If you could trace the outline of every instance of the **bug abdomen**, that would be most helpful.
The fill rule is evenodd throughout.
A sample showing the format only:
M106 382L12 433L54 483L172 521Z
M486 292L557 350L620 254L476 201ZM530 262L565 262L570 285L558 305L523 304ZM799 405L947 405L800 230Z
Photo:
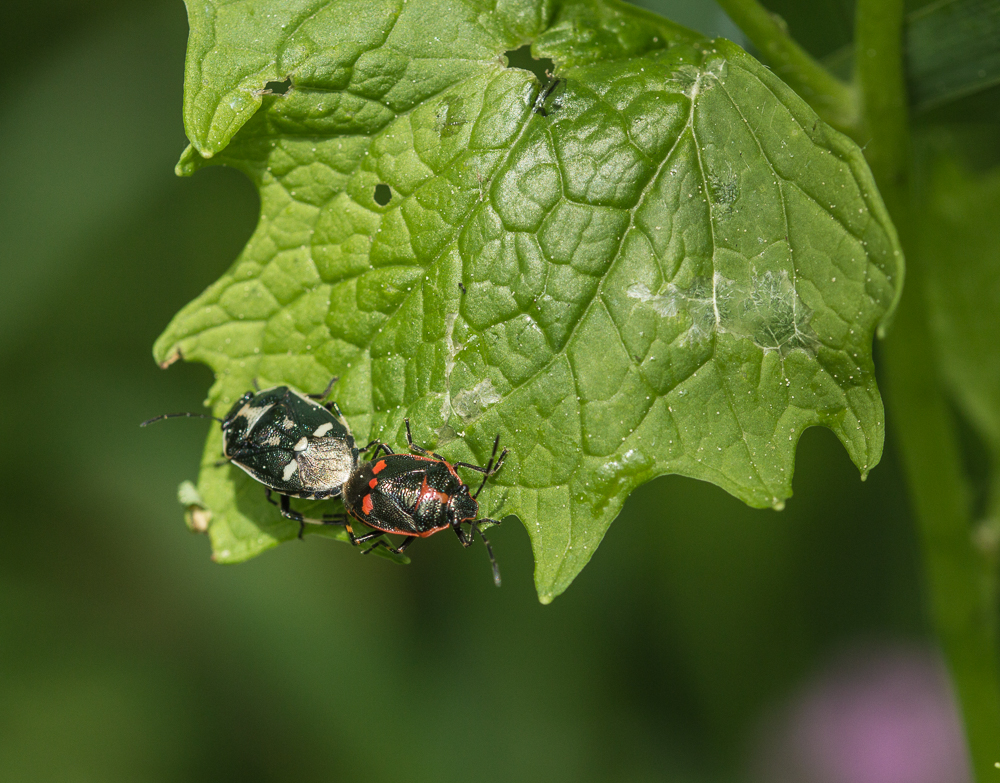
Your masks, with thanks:
M348 483L345 493L345 504L349 513L371 527L389 533L425 537L451 525L448 505L452 492L460 486L445 463L406 455L387 455L383 459L361 466Z

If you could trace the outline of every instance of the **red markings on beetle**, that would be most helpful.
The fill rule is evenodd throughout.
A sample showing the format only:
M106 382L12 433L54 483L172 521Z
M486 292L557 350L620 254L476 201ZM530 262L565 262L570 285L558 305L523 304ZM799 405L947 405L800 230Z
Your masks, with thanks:
M386 467L386 462L383 460L381 460L373 466L372 471L375 474L377 474Z
M362 510L365 515L369 515L373 508L373 503L371 495L367 493L364 497L362 501Z
M437 502L443 505L447 505L451 495L429 486L425 475L420 489L417 504L419 506L429 503Z

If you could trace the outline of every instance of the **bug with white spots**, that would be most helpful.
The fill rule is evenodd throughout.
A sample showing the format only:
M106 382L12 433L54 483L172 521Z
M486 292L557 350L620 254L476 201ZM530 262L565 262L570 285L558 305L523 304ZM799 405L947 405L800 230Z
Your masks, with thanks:
M272 491L279 494L281 515L300 523L300 538L306 522L313 522L290 508L289 498L320 500L339 496L345 483L358 464L359 451L344 416L334 401L324 401L338 378L334 377L322 395L306 395L286 386L247 391L233 406L224 419L194 413L165 414L143 422L141 427L165 418L182 417L199 417L214 418L222 424L224 457L265 486L269 501Z

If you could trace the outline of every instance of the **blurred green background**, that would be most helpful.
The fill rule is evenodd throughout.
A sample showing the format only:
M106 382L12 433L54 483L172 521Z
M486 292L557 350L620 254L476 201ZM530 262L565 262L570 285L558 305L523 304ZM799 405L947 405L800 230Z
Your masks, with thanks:
M180 1L37 0L7 4L0 44L6 80L0 110L0 358L3 368L0 461L6 493L0 537L0 781L426 780L431 781L725 781L746 779L766 750L776 713L845 649L927 645L915 541L891 434L885 459L864 484L829 431L810 430L798 452L794 497L782 513L750 510L713 486L675 477L659 479L632 495L592 562L568 592L547 608L535 599L528 536L513 520L490 533L505 580L496 591L482 547L464 551L447 535L414 546L412 566L400 567L316 537L283 546L245 565L221 567L210 562L208 541L186 530L175 495L178 482L195 477L207 422L185 421L141 431L137 422L164 411L198 410L211 379L207 368L180 363L163 372L151 361L150 346L173 314L229 266L256 224L257 197L247 179L232 170L210 169L190 179L175 179L172 168L185 143L179 111L187 19ZM821 55L850 38L850 4L826 3L827 14L798 13L792 1L784 10L794 33ZM719 9L703 0L675 0L650 6L710 34L739 35Z

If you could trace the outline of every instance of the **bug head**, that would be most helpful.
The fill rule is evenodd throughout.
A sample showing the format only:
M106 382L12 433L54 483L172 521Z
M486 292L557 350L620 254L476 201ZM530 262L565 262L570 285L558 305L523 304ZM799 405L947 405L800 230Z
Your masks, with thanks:
M233 405L222 422L224 430L231 424L237 416L253 399L257 394L253 391L246 391Z
M454 516L453 518L461 522L470 522L476 519L479 512L478 503L470 494L468 487L463 484L453 491L449 499L449 505Z

